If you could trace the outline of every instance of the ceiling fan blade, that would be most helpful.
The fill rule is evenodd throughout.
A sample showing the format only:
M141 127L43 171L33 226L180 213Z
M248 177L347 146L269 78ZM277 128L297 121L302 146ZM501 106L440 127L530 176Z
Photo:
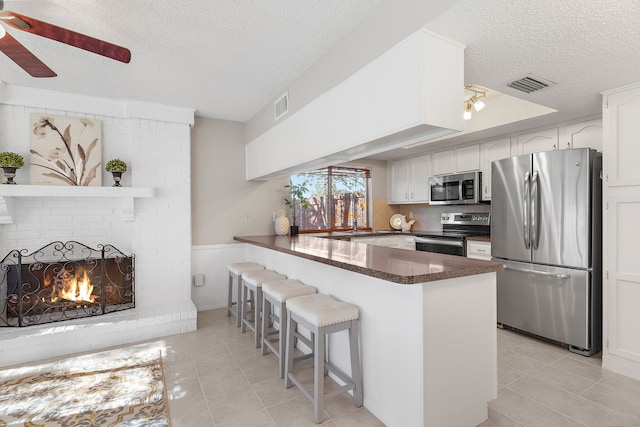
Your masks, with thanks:
M0 11L0 19L6 24L14 28L44 37L85 50L119 61L125 63L129 63L131 58L131 52L126 48L51 24L10 11Z
M41 61L7 32L0 40L0 50L33 77L55 77L57 74Z

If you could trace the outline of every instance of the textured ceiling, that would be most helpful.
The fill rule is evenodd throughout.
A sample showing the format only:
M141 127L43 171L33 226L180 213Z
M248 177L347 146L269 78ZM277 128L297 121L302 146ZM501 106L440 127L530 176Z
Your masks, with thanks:
M173 0L148 0L142 1L120 0L98 1L74 0L5 0L4 8L129 48L132 53L131 64L124 64L8 27L7 31L57 73L58 77L47 79L34 79L0 53L0 79L6 83L118 99L132 99L195 108L197 115L245 122L315 61L337 41L351 30L381 0Z
M381 0L195 0L97 1L75 0L5 0L5 8L127 47L133 52L131 64L123 64L39 37L9 28L10 33L59 74L54 79L33 79L0 53L0 80L11 84L121 99L132 99L195 108L198 115L245 122L275 97L337 41L359 23ZM465 83L474 83L559 110L546 120L572 119L600 113L600 92L640 80L640 0L597 1L591 0L461 0L441 16L427 24L427 28L467 45L465 56ZM555 82L557 86L528 95L506 87L507 82L531 73Z
M461 0L445 13L428 24L427 28L465 44L465 82L477 84L559 110L554 119L583 117L601 112L601 99L600 92L640 80L640 24L640 2L636 0L603 1L599 0ZM558 85L527 95L507 87L507 83L529 73L550 80Z

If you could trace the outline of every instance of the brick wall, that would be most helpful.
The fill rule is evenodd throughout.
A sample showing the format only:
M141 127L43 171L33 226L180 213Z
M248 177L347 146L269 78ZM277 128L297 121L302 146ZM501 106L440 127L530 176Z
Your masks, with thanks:
M156 312L159 318L166 319L161 313L164 308L181 306L186 313L169 313L187 321L179 329L190 330L195 329L195 310L190 300L191 279L190 124L155 119L118 117L3 103L0 98L0 151L14 151L23 155L28 163L31 112L98 119L102 121L102 152L103 168L107 160L118 157L128 162L128 170L123 176L122 186L155 187L155 196L150 198L137 198L134 202L134 221L124 221L121 217L122 203L120 198L61 198L51 197L15 198L13 209L15 219L13 223L0 225L0 259L13 249L35 250L53 241L74 240L93 247L101 243L113 245L122 251L136 256L136 319ZM16 181L21 185L29 185L29 167L26 165L17 172ZM110 186L113 182L111 174L103 170L102 186ZM129 316L127 329L136 327ZM0 331L0 341L7 337L6 331ZM140 339L146 338L141 330ZM176 333L173 329L166 332Z

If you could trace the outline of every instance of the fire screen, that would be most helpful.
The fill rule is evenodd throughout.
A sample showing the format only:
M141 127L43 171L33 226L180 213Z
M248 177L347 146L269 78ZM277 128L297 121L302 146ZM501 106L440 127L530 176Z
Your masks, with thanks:
M135 307L134 290L134 255L127 256L112 245L100 245L95 249L74 241L64 242L54 242L29 254L27 250L12 250L0 263L0 326L20 327L102 315Z

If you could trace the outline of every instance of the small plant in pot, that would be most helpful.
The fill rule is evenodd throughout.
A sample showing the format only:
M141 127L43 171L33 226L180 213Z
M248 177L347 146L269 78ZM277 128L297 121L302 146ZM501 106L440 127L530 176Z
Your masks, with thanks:
M5 184L16 184L13 180L16 170L24 165L24 161L23 157L16 153L10 152L2 152L0 155L0 167L3 169L6 180Z
M111 172L113 176L114 182L114 187L121 187L120 180L121 182L122 173L127 171L127 164L120 159L116 158L108 161L106 165L106 171Z
M299 209L306 209L309 207L308 200L305 196L308 191L307 182L305 181L299 184L293 184L290 180L290 184L283 186L288 189L290 193L290 198L284 198L286 206L290 207L292 211L292 224L290 227L290 235L297 235L299 231L299 227L296 223L296 210L299 205Z

